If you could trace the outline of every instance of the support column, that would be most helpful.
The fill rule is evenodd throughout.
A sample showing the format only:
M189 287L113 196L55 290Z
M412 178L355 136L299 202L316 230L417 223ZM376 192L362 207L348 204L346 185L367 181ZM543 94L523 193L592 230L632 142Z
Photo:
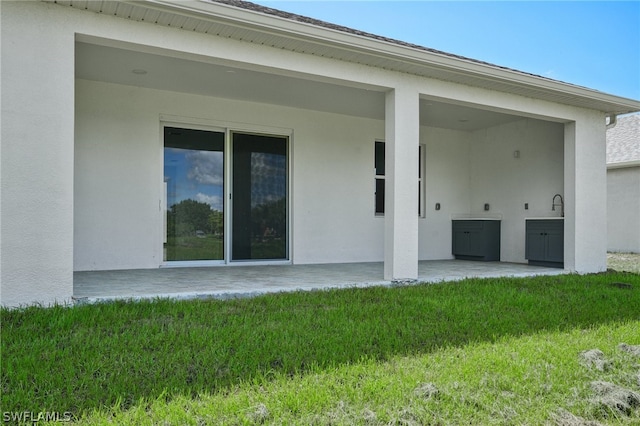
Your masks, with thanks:
M385 143L386 170L385 177L385 201L384 276L385 280L416 280L418 275L418 176L417 161L419 142L419 93L415 90L403 87L390 91L386 94Z
M605 117L594 111L587 117L565 125L564 151L565 227L564 256L565 269L581 273L601 272L606 270L607 227L606 164L606 134Z
M1 272L0 277L0 305L9 306L37 303L45 305L70 302L73 292L73 240L74 134L74 32L60 23L58 17L49 13L51 6L36 2L3 2L1 19L2 63L0 82L2 88L1 115L2 162L0 204L0 225L2 236L0 243Z

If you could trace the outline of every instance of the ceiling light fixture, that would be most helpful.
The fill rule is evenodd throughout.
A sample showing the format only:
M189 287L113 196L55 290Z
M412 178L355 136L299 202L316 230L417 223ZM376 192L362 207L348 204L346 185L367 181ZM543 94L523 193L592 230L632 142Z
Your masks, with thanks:
M147 74L147 71L143 69L133 69L131 72L137 75L143 75Z

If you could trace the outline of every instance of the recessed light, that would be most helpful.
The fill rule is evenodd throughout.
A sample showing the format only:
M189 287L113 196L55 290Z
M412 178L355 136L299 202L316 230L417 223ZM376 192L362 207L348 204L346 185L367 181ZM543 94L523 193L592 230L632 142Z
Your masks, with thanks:
M133 69L132 72L133 73L137 75L143 75L147 74L147 71L143 69Z

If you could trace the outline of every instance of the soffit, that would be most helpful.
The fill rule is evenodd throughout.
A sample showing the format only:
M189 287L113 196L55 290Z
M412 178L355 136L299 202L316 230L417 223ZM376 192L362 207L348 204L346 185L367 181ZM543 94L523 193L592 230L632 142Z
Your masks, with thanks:
M348 32L316 25L241 7L237 5L207 1L176 2L171 0L147 0L135 2L125 2L114 0L44 0L76 8L127 19L223 37L296 52L367 65L379 68L520 95L610 113L621 114L640 110L640 102L569 84L425 48L398 43L370 35L362 35L356 31Z
M199 95L277 105L383 120L385 115L385 96L384 92L292 77L253 70L235 68L222 64L210 63L107 46L76 42L75 55L76 77L81 79ZM473 131L523 119L519 116L469 106L452 104L433 99L420 99L420 123L425 126L465 131ZM134 72L134 70L145 70L144 74Z

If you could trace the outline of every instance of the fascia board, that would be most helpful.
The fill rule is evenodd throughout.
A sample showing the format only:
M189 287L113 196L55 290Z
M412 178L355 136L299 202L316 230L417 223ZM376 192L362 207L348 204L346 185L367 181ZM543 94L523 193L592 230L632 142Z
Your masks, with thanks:
M334 47L340 50L349 50L395 61L407 62L415 65L436 68L456 74L471 76L489 81L525 86L546 92L590 99L610 105L603 105L603 112L615 113L640 111L640 101L617 96L591 89L485 63L405 46L356 34L352 34L303 22L295 21L286 18L245 9L222 3L215 3L205 0L178 1L174 0L145 0L134 2L139 5L143 4L169 12L226 22L239 27L248 27L264 32L277 34ZM614 104L618 107L613 111L610 104Z
M632 160L634 161L629 161L612 163L608 163L607 165L607 169L616 169L625 168L640 167L640 160Z

